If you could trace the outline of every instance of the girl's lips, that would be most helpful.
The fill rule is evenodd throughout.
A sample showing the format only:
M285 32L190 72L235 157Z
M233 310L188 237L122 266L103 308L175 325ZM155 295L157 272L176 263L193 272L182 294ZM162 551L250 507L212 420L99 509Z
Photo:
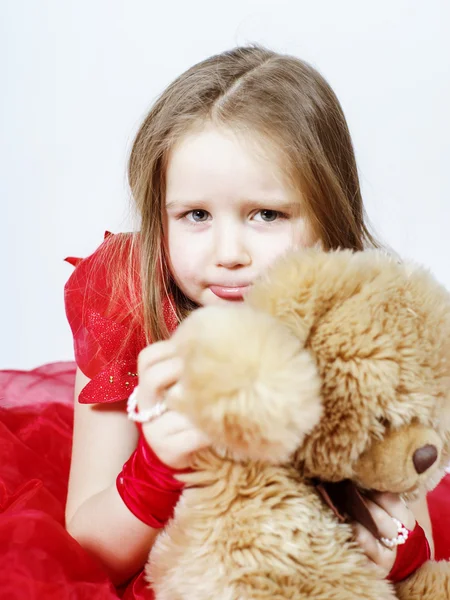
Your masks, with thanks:
M228 300L235 300L237 301L242 300L245 293L249 287L249 285L234 287L222 286L212 285L208 287L217 297Z

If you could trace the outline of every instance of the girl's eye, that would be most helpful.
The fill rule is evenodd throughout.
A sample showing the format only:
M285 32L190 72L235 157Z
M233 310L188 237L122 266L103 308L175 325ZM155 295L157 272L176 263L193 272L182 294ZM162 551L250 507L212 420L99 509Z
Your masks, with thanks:
M191 211L185 215L188 220L196 222L205 222L208 218L209 214L206 210L198 209L196 210Z
M257 219L255 220L260 220L266 223L274 222L278 219L283 217L284 215L278 211L269 209L265 209L258 211L255 216L260 215L261 219Z

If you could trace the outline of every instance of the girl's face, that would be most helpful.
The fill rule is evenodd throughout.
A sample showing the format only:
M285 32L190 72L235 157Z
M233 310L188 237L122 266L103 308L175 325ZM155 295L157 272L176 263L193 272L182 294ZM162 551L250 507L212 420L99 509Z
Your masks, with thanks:
M275 159L262 151L261 143L238 136L228 129L219 129L207 123L203 129L188 134L177 143L170 155L166 176L166 208L164 222L164 232L171 273L182 292L195 303L202 306L242 300L243 294L274 260L291 248L302 248L310 246L315 242L303 214L301 197L287 182Z

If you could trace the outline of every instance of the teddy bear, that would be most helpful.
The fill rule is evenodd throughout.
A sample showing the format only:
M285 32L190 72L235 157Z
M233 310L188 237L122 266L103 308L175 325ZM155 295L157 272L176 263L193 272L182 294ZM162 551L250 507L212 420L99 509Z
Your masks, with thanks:
M151 551L145 574L159 600L391 600L450 600L450 563L428 561L415 574L395 585L383 578L356 544L349 519L340 519L320 494L319 485L351 482L363 497L368 490L396 492L411 501L436 486L450 460L450 294L422 267L397 260L380 251L312 250L292 251L281 258L254 284L243 302L198 308L183 321L173 338L184 361L184 375L165 397L168 407L184 414L213 440L213 446L192 456L192 471L181 476L187 485L169 524L158 537Z

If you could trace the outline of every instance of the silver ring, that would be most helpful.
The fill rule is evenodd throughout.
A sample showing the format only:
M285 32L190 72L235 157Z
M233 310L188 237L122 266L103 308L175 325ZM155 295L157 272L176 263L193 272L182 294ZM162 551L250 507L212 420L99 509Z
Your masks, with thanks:
M379 541L387 548L392 549L397 546L405 544L408 539L410 532L397 518L391 517L393 521L397 527L397 537L393 538L387 538L381 537Z
M160 401L150 408L138 412L137 401L138 386L137 385L127 400L127 415L130 420L141 424L149 422L157 418L169 410L164 401Z

